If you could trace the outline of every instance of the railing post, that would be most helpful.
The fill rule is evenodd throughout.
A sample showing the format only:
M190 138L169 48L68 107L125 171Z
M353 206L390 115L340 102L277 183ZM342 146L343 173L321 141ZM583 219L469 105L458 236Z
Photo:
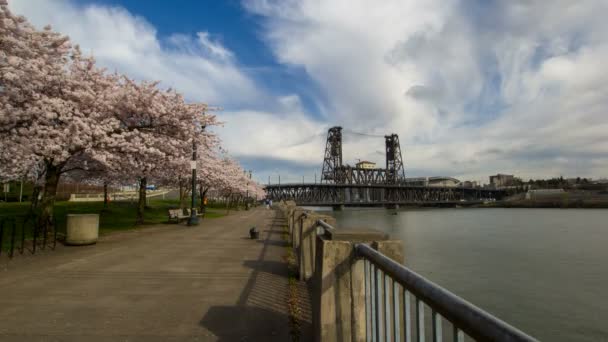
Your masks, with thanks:
M290 202L285 209L286 213L285 217L286 215L287 224L289 235L291 235L293 230L294 217L295 213L294 212L296 208L297 208L294 203L292 206Z
M296 207L293 212L292 219L292 223L290 231L290 242L295 251L298 246L295 245L296 241L295 236L298 231L299 233L302 217L302 215L307 212L307 211L299 207Z
M311 278L315 270L315 264L316 246L318 221L322 220L331 225L335 225L335 218L326 215L308 214L303 218L299 234L300 242L297 251L299 267L299 280L307 280Z
M352 300L351 307L351 325L352 327L353 341L366 341L366 337L367 333L366 328L366 324L367 320L366 315L366 288L365 259L354 257L352 261L351 272L351 296Z
M332 232L327 236L317 236L316 241L315 265L313 281L313 323L316 341L366 341L371 328L366 323L377 319L378 315L385 316L386 304L394 302L393 291L386 292L384 284L367 290L366 286L373 286L377 280L371 270L377 271L375 267L368 267L368 276L372 276L366 282L365 260L357 258L354 248L355 243L369 243L394 260L402 262L403 256L401 241L377 241L387 239L386 234L373 231L352 231L340 229ZM392 331L385 331L386 323L382 321L374 325L376 329L375 334L383 330L383 336L392 336ZM382 301L370 302L366 306L366 294L374 293ZM370 309L374 311L376 317L368 317Z

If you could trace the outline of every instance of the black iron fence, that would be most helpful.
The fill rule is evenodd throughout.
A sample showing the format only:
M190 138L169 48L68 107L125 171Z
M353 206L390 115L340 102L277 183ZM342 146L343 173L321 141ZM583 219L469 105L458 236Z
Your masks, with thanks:
M55 250L57 244L58 234L58 230L53 219L46 222L40 222L38 215L22 215L20 216L0 216L0 257L6 254L9 258L13 258L17 253L22 255L26 253L35 254L37 250L43 250L47 249Z

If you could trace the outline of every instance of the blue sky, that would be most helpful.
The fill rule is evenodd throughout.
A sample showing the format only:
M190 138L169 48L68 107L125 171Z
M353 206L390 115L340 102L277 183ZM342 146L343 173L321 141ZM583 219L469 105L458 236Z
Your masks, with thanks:
M182 1L90 0L9 0L10 6L38 26L51 24L96 57L99 64L138 79L161 80L163 85L177 88L189 99L223 107L218 115L225 125L216 129L227 149L261 180L281 174L283 180L313 179L321 166L326 130L336 124L348 130L376 135L399 133L407 176L448 176L486 182L488 174L513 173L524 178L563 176L600 177L608 176L608 73L603 63L608 59L608 23L601 14L608 12L608 3L603 0L554 0L473 1L455 0L386 0L378 3L364 0L264 0ZM351 164L362 158L383 164L382 139L347 134L344 146L345 161Z
M241 69L271 92L278 95L297 92L310 115L316 115L317 111L311 97L316 96L314 85L307 76L303 69L296 66L287 66L279 64L274 57L273 52L262 39L263 24L262 18L245 10L240 1L234 0L210 1L183 0L170 5L165 1L156 0L152 1L124 0L78 0L73 3L78 6L97 5L118 6L124 8L133 14L142 17L156 28L158 36L161 41L176 33L192 35L202 31L208 32L213 39L218 41L226 48L233 52ZM239 106L229 103L217 104L229 110L240 109Z
M241 62L247 66L277 66L271 52L260 39L257 33L261 28L255 16L250 14L244 10L239 1L232 0L210 1L183 0L172 3L156 0L151 1L129 0L77 0L77 5L100 4L123 7L132 13L143 17L156 28L160 36L167 37L176 32L193 35L201 31L207 31L219 39L224 46L235 52Z

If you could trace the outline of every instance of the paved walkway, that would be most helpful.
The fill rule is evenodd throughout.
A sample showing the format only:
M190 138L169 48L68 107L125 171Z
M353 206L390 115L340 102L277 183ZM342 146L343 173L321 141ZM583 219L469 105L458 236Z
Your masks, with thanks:
M284 221L276 218L274 212L259 208L254 210L238 212L224 218L204 220L199 227L192 228L180 225L170 225L108 236L94 246L63 248L43 256L37 256L24 260L13 259L5 271L0 271L0 341L289 341L289 331L286 301L287 291L287 267L283 259L285 250L281 232ZM255 224L261 233L259 242L248 239L248 229Z

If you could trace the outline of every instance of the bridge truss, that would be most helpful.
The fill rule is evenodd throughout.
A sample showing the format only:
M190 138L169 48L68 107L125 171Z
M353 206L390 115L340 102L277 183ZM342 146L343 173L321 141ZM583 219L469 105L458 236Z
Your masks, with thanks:
M408 205L419 205L430 204L434 205L464 203L474 203L490 199L499 199L505 194L501 191L469 188L440 187L430 186L416 186L405 182L405 171L398 134L385 135L386 168L366 168L343 165L342 142L342 127L332 127L328 131L320 184L299 184L267 185L266 190L269 198L276 200L293 200L299 205L322 206L333 206L337 205L358 206L389 205L399 204Z
M298 205L319 206L333 206L337 205L356 206L411 205L460 205L472 204L494 199L500 199L504 196L504 192L499 190L492 190L468 188L414 186L379 184L358 185L350 184L283 184L279 185L270 185L266 187L268 197L276 201L281 200L294 200Z

